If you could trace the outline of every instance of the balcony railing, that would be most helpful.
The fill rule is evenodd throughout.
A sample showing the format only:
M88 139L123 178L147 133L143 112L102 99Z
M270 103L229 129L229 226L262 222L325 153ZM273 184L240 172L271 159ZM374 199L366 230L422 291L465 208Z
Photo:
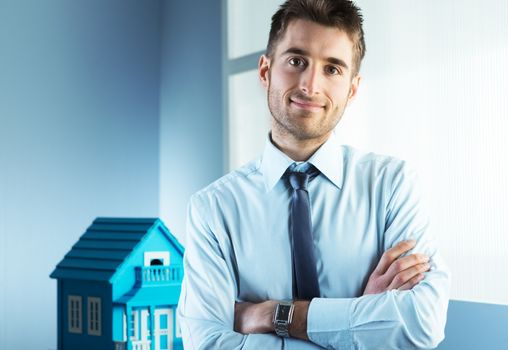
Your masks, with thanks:
M115 343L114 341L115 348L113 349L118 350L126 350L127 348L126 342L122 342L116 341Z
M134 350L150 350L151 348L151 342L152 341L149 340L145 341L131 341L131 349ZM114 342L115 346L115 350L127 350L127 342Z
M164 266L156 265L158 266L136 267L136 279L142 286L151 285L179 284L182 280L183 276L183 269L181 265Z
M152 343L148 340L149 341L132 341L132 350L150 350L150 343Z

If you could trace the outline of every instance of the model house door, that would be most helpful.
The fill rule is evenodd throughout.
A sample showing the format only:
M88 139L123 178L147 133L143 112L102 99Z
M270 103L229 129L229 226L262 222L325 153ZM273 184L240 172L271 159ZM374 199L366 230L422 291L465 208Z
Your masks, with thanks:
M142 342L143 346L148 350L150 349L150 318L149 311L148 309L144 309L142 310L141 311L141 330L140 339Z
M166 309L156 309L154 315L154 332L155 350L173 350L173 310L168 308Z

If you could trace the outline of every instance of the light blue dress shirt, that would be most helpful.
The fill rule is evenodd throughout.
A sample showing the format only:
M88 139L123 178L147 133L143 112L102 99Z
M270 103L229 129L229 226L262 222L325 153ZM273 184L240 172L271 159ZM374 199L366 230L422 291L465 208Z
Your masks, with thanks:
M273 334L242 335L233 331L235 301L292 300L292 268L289 230L290 186L282 176L293 161L267 140L263 156L226 175L192 196L189 206L188 225L184 263L185 272L178 312L185 350L204 349L275 349L407 349L435 347L443 338L449 294L449 273L437 249L420 196L414 172L409 170L406 163L391 157L362 152L351 147L340 145L336 135L332 135L309 160L321 173L310 182L308 189L311 202L313 232L321 297L312 299L309 307L307 324L310 341L280 338ZM430 255L431 270L425 274L425 279L409 291L393 290L379 294L362 296L367 280L384 251L405 239L417 239L417 246L411 251Z

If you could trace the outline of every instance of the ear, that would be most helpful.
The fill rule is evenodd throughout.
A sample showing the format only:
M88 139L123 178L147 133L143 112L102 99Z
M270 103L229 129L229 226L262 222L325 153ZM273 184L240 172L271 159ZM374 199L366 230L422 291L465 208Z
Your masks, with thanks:
M348 98L347 105L348 105L353 102L356 96L362 77L358 74L352 79L352 80Z
M258 65L258 75L260 80L262 84L265 89L268 89L269 83L269 81L270 59L265 55L261 55Z

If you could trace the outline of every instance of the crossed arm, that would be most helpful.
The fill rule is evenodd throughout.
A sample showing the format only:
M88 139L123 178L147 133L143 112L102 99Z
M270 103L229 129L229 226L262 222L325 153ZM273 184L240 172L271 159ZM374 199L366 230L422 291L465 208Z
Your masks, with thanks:
M392 187L394 191L387 206L385 229L383 235L386 249L360 297L315 298L311 301L297 301L294 319L290 332L291 338L280 338L273 333L272 318L276 300L268 300L258 303L234 303L239 294L237 282L240 276L235 268L235 252L228 248L227 235L220 231L223 223L221 219L212 221L202 216L207 213L221 211L209 199L199 196L193 198L189 207L189 235L186 244L185 273L178 311L185 349L226 349L230 350L273 349L307 350L324 348L333 349L423 349L434 348L443 339L450 285L448 268L439 255L435 242L428 230L427 216L421 214L418 197L410 183L410 175L403 174L395 179ZM425 255L415 254L405 255L411 250ZM410 238L417 242L406 242Z
M325 348L334 349L423 349L434 348L443 339L449 288L449 275L433 244L420 239L413 251L424 252L427 256L416 254L401 256L413 246L414 242L401 242L386 251L368 280L363 296L352 298L316 298L311 301L297 301L294 319L290 332L291 338L280 338L273 333L272 318L276 301L270 300L259 303L234 303L237 291L235 274L213 236L202 235L197 239L188 241L186 254L199 250L199 257L188 254L185 269L185 276L178 310L185 349L229 349L234 350L275 349L305 350ZM422 273L428 269L427 263L430 267L422 281Z
M399 243L385 252L382 256L376 268L370 276L364 291L363 295L376 294L395 289L400 290L410 290L422 280L424 279L424 272L428 271L430 267L429 262L429 257L422 254L414 254L403 256L415 247L416 242L413 240L408 240ZM274 327L272 323L274 310L278 301L272 300L259 303L243 302L235 304L234 331L244 334L270 333L274 332ZM307 315L310 301L303 300L299 300L295 302L293 321L289 329L291 337L298 338L304 340L309 340L307 333Z

